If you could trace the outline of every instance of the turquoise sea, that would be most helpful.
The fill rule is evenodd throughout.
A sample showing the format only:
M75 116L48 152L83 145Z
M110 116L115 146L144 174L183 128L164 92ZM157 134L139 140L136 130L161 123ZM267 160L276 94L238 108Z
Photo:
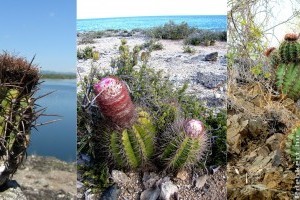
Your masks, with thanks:
M158 16L136 17L110 18L88 19L77 19L77 32L98 31L110 29L118 29L131 30L137 28L142 28L142 29L154 27L162 25L166 23L171 20L177 23L186 22L192 27L202 29L206 29L220 31L225 31L227 26L227 19L226 15L199 15L195 16Z

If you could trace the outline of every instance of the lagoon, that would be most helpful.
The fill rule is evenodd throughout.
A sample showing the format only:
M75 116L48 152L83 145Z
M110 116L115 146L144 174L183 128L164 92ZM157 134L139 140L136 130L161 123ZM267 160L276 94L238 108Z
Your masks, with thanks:
M39 118L37 122L41 123L57 119L62 119L54 123L49 124L37 127L37 130L33 129L31 135L31 141L30 145L28 149L28 154L31 155L52 156L57 158L68 162L72 162L76 160L76 90L76 79L58 80L53 80L47 79L40 85L40 89L36 95L37 96L48 93L52 91L55 92L41 99L36 102L39 106L48 108L44 114L54 114L60 116L44 116Z

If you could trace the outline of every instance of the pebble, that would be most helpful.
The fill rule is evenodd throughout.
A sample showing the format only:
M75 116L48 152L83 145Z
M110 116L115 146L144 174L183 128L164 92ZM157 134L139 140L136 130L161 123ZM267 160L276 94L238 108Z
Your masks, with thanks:
M125 185L129 180L128 176L123 172L121 171L116 170L112 170L112 178L115 183Z
M160 198L163 200L169 200L171 197L172 196L177 192L178 192L178 187L171 182L173 181L166 181L168 182L163 182L161 185L161 189Z
M176 178L183 180L183 181L187 179L188 177L188 172L184 170L182 170L178 172L176 176Z
M102 194L100 198L100 200L117 200L121 192L121 191L117 185L118 184L115 184L111 186L106 189Z
M145 189L149 189L154 186L157 181L158 181L159 177L158 175L152 172L148 173L150 172L144 172L142 180L143 182L143 187L144 185Z
M217 61L218 56L218 52L212 52L214 53L207 54L204 59L204 61Z
M195 187L200 189L201 188L204 186L208 177L207 175L202 175L204 176L200 176L200 177L196 179L196 182Z
M141 193L140 200L154 200L158 199L158 198L160 194L160 190L157 186L155 189L149 189L145 190Z

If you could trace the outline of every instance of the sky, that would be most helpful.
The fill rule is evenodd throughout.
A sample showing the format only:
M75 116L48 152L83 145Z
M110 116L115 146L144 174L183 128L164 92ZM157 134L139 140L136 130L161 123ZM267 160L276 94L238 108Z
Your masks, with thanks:
M35 63L43 70L47 70L65 72L75 72L76 62L76 0L29 0L25 1L17 0L6 0L1 1L0 24L0 48L1 52L6 51L13 53L20 56L25 57L29 60L36 54Z
M176 15L226 15L227 9L227 0L77 0L77 19L101 18L116 17L144 16L153 16Z
M280 0L276 1L271 1L269 4L269 8L271 8L271 14L270 18L268 22L268 26L264 27L265 31L276 25L281 24L268 32L269 34L266 35L270 46L278 46L283 39L285 34L288 33L298 33L297 28L298 30L299 26L298 27L294 24L286 23L281 23L286 21L287 19L291 17L294 9L299 9L299 7L300 3L297 3L297 0ZM258 15L258 21L264 20L265 16L259 17ZM295 22L293 19L291 22ZM270 13L267 14L270 15Z

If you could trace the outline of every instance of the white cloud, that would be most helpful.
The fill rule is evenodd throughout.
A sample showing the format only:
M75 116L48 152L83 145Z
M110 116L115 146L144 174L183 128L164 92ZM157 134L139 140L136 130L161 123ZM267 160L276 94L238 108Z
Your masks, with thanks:
M227 7L227 0L210 0L208 1L194 0L131 0L122 1L118 0L77 0L77 19L92 18L117 17L142 16L150 16L173 15L226 15Z

